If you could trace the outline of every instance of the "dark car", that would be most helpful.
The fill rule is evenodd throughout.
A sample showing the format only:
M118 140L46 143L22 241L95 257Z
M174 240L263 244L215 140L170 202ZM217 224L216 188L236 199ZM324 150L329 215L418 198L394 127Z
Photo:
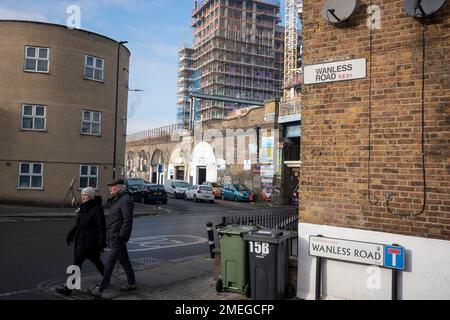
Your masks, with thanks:
M143 203L158 203L167 204L167 193L164 187L165 186L154 184L148 184L144 186L143 195Z
M140 178L125 178L124 181L126 187L135 202L139 202L142 203L143 201L144 192L144 188L146 185L144 179Z

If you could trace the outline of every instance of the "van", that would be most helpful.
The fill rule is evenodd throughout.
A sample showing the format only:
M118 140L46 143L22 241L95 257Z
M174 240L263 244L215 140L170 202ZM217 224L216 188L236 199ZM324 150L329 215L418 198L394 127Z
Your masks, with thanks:
M173 195L174 198L180 198L184 199L187 190L191 188L191 184L187 182L180 180L166 180L164 186L168 194Z

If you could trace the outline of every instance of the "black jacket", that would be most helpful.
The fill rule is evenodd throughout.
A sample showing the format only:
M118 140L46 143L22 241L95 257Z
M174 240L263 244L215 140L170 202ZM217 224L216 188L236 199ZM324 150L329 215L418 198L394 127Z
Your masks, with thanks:
M82 204L81 204L79 213L76 220L76 224L72 229L67 236L67 241L70 242L74 241L75 247L75 256L87 256L98 253L101 250L106 247L106 222L101 197L97 197Z
M134 203L131 197L127 191L124 191L109 199L108 198L108 203L111 207L110 208L110 212L107 223L107 231L108 243L111 247L117 244L122 244L128 242L130 238L132 230L133 219Z

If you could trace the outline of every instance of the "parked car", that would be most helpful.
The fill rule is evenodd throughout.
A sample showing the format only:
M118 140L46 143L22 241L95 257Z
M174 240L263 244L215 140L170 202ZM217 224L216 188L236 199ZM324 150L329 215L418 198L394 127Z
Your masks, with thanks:
M168 199L166 190L165 190L164 186L155 184L147 184L144 186L143 195L143 202L146 203L158 203L167 204Z
M299 183L294 190L292 196L292 205L296 207L299 207Z
M146 184L143 178L123 178L124 182L127 189L135 202L137 202L142 203L143 201L144 192L144 188Z
M223 190L223 185L219 183L215 182L205 182L202 184L210 187L213 189L213 193L216 199L220 199L222 198Z
M223 190L222 200L246 201L250 201L251 192L248 188L243 185L239 184L225 184Z
M214 203L215 197L213 193L213 188L210 187L205 185L195 185L190 188L190 189L186 191L185 198L187 200L191 200L191 198L194 202L201 201L207 201L211 203Z
M174 196L174 198L179 198L183 199L185 196L186 191L192 187L190 183L180 180L166 180L165 185L164 184L167 193Z

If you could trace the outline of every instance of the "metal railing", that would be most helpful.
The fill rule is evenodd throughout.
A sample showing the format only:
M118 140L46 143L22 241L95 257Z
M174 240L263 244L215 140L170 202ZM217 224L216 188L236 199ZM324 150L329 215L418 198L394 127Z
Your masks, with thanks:
M282 116L294 114L300 114L301 112L301 100L299 99L295 100L293 100L282 102L280 103L279 110L279 116Z
M179 129L179 125L177 124L173 124L166 126L162 127L144 131L136 133L129 135L127 135L126 140L127 143L132 142L150 139L159 139L165 137L171 136L175 131Z

